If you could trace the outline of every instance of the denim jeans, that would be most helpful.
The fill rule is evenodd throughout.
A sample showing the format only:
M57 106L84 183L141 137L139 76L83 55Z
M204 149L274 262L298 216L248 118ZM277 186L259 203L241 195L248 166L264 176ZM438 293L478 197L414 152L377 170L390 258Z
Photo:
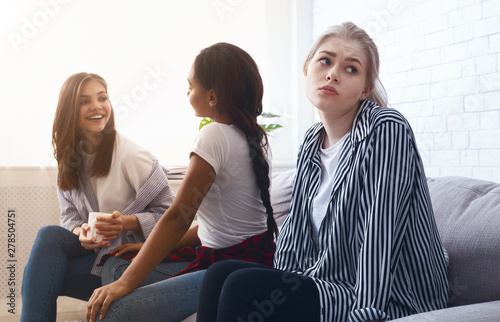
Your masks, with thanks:
M198 294L205 270L201 270L168 279L135 289L133 292L126 296L113 302L109 307L104 319L100 321L126 322L146 321L150 322L159 321L166 321L170 322L181 321L196 312L198 303Z
M56 303L58 296L62 295L76 298L87 301L94 289L101 286L101 278L90 273L96 257L95 250L87 250L82 247L76 234L60 226L45 226L39 230L36 238L27 264L24 271L22 287L22 307L21 322L48 321L56 321Z
M157 265L154 269L141 283L139 287L145 286L154 283L167 279L187 267L190 262L165 262ZM106 285L118 280L131 263L130 259L125 259L121 257L109 257L103 266L102 275L102 284Z

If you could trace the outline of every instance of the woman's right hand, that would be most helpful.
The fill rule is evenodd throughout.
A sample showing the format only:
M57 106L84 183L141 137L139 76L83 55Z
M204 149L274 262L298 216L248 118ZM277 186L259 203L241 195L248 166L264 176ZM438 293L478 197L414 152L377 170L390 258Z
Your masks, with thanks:
M87 321L96 321L96 318L103 319L106 314L109 306L112 302L125 296L132 292L134 288L130 287L119 279L113 283L109 284L97 289L95 289L87 304L87 312L86 317ZM101 310L100 315L97 317L100 308Z
M111 244L110 243L106 241L102 241L101 243L95 243L96 239L95 238L91 238L87 236L89 231L90 231L90 226L86 223L85 223L80 227L79 236L79 240L81 244L84 248L89 250L101 247L109 246Z

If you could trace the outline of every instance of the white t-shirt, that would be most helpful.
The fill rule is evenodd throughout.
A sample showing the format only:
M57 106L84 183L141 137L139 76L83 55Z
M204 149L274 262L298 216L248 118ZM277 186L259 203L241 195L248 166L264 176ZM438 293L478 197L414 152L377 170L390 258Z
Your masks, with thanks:
M233 126L214 122L203 127L195 140L192 151L211 165L215 171L216 179L200 205L197 215L199 225L198 234L203 246L218 249L236 245L253 236L261 234L267 230L267 216L260 195L252 165L249 148L246 138L242 131Z
M118 133L117 132L112 162L109 174L107 176L98 178L92 177L90 179L92 186L99 205L99 211L104 212L111 213L116 210L121 212L129 206L136 198L136 193L139 189L147 180L152 170L154 162L154 158L151 153ZM84 160L88 173L94 155L83 152Z
M334 182L335 171L337 167L343 144L348 134L346 134L335 144L325 149L320 148L321 167L321 180L316 197L313 199L312 222L314 230L314 237L317 238L321 223L326 215L327 209L329 204Z

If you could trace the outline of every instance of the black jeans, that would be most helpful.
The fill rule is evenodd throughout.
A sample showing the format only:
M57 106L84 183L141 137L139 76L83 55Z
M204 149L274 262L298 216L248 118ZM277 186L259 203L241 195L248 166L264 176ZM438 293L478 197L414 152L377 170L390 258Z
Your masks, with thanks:
M207 270L200 289L197 318L197 322L216 322L279 321L312 322L320 320L320 308L318 291L315 283L311 278L296 274L279 270L263 265L250 262L234 260L228 260L215 263Z

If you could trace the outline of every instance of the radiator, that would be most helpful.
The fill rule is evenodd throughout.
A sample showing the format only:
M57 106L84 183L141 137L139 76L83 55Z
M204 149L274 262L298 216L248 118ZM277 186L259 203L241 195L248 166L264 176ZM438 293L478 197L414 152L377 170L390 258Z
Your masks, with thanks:
M57 168L25 167L0 167L0 209L3 218L0 223L0 236L3 248L0 252L1 267L0 274L1 310L18 315L20 314L20 301L23 272L29 256L34 240L39 229L43 226L51 224L59 225L59 207L56 190L56 182Z

